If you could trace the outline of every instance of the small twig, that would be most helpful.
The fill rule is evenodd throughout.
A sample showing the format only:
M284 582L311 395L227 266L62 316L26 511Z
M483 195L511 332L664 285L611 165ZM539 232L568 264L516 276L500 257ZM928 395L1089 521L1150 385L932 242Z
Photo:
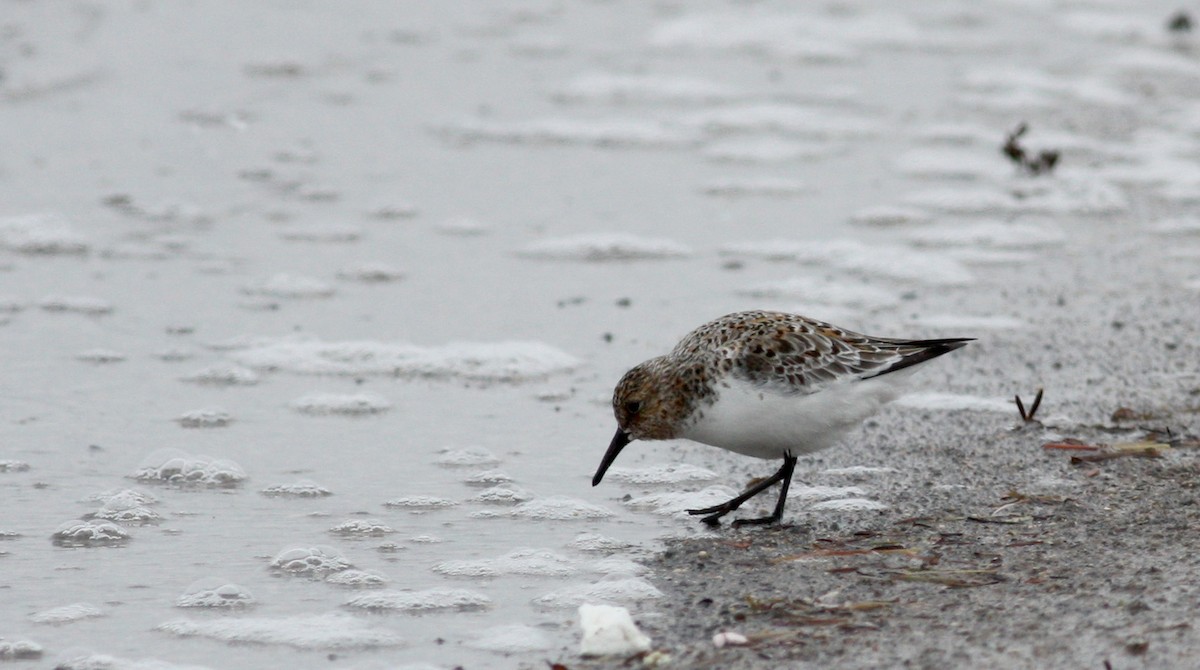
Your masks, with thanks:
M1028 130L1028 125L1023 122L1009 134L1001 148L1002 153L1020 168L1030 175L1035 176L1053 171L1060 157L1060 152L1056 150L1041 150L1034 159L1020 143L1020 139Z
M1132 450L1108 451L1091 454L1086 454L1074 456L1070 459L1070 464L1095 463L1120 458L1130 457L1139 458L1162 458L1161 450L1157 448L1149 447L1144 449Z
M1088 444L1073 438L1067 438L1059 442L1050 442L1042 445L1043 449L1048 450L1083 451L1097 451L1101 449L1101 446Z
M1023 403L1019 395L1015 395L1015 401L1022 420L1025 422L1032 422L1043 398L1044 388L1039 388L1030 408L1027 412Z

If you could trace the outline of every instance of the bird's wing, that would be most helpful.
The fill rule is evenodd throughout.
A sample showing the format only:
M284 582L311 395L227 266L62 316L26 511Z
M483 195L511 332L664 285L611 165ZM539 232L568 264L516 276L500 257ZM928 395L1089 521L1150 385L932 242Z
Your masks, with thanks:
M780 393L804 395L835 382L870 378L909 367L963 346L968 339L904 340L871 337L801 316L771 312L746 312L724 317L698 329L678 344L676 354L691 357L709 356L708 362L722 373L729 374Z

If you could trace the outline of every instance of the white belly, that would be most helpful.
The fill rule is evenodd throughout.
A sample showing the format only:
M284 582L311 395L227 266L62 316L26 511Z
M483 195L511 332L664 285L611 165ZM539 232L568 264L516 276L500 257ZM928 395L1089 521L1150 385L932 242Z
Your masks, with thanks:
M730 379L719 388L716 404L698 408L700 414L681 437L751 456L771 459L813 452L831 446L847 431L856 426L902 392L909 371L905 371L865 380L850 380L829 385L815 393L804 395L779 395L736 379Z

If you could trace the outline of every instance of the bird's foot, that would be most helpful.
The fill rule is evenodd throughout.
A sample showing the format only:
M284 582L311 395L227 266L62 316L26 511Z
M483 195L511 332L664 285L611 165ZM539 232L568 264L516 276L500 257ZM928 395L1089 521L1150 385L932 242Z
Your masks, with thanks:
M722 504L706 508L685 510L691 515L708 515L701 519L705 524L712 526L716 526L720 524L720 519L724 516L736 510L740 506L740 502L735 499Z
M742 526L751 525L768 525L777 523L781 520L782 514L772 514L772 515L765 517L746 519L737 519L733 521L731 525L736 529Z

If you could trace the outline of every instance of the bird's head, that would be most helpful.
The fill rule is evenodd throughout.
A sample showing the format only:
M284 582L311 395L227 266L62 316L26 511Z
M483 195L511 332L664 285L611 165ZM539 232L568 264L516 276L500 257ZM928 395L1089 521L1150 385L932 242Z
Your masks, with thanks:
M593 479L593 485L600 483L606 471L623 448L630 442L638 439L649 440L674 438L677 428L676 407L666 399L671 395L666 393L668 381L664 379L664 360L660 357L645 362L629 370L622 378L616 387L612 400L614 413L618 426L616 433Z

